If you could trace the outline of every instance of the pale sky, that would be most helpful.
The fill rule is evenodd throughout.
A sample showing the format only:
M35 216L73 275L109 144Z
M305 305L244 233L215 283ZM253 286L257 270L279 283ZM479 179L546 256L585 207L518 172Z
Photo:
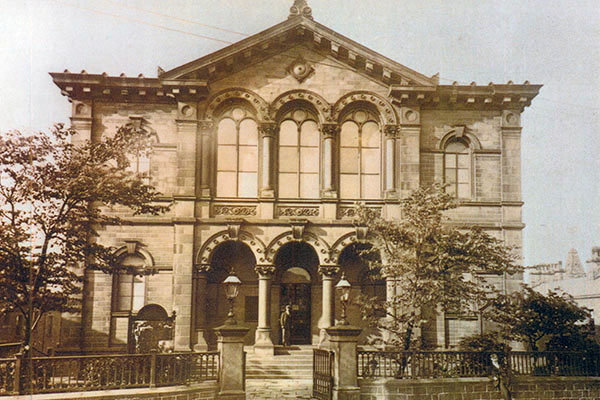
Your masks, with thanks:
M524 241L525 264L564 261L570 248L576 248L583 262L591 256L591 247L600 244L600 0L371 0L309 0L316 21L406 66L429 76L439 72L442 84L475 82L479 84L529 81L544 84L540 93L523 115L522 151ZM254 34L286 19L293 0L0 0L0 133L10 129L46 130L56 122L68 122L71 106L52 82L48 72L80 72L136 75L155 77L158 65L167 70L224 47L225 43L204 36L233 43L245 36L236 33Z

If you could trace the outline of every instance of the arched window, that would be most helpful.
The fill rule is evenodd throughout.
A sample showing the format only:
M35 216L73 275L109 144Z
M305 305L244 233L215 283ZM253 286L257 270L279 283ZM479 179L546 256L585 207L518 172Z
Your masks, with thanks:
M464 199L471 198L471 150L467 141L461 138L451 138L446 144L444 151L444 182L446 185L446 192L460 199Z
M216 195L220 197L239 197L248 198L257 197L258 145L258 133L257 124L252 114L243 107L236 106L223 113L217 129L217 154Z
M370 198L381 198L381 134L378 119L373 113L364 109L358 109L346 115L341 125L340 140L340 196L347 199Z
M320 165L319 156L320 134L316 118L307 110L300 108L296 108L287 113L281 121L279 133L279 164L278 185L280 198L318 198L320 186L319 173Z

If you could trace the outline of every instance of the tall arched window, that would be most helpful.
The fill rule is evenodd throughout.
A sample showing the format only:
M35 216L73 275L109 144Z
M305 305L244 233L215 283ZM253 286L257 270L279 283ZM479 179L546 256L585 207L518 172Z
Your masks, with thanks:
M471 151L468 142L460 138L451 138L446 144L444 151L444 182L446 185L446 192L460 199L471 198Z
M241 197L246 198L257 197L258 161L258 133L257 124L250 112L241 107L233 107L223 114L218 125L217 138L217 156L216 193L218 197Z
M346 115L341 125L340 140L340 197L355 199L362 198L381 198L381 134L378 119L372 112L364 109L358 109Z
M306 109L298 108L287 113L281 121L279 135L279 198L318 198L320 185L319 173L320 165L319 156L320 134L316 118Z

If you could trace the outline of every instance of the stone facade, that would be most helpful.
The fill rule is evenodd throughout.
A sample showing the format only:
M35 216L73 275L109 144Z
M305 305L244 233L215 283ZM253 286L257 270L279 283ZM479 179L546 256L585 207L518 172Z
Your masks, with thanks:
M342 269L357 293L364 291L385 298L386 282L369 280L355 247L365 236L353 224L353 205L359 200L388 218L400 218L399 201L420 185L442 182L460 199L460 207L450 214L452 224L481 227L520 251L522 242L520 148L520 114L538 93L540 84L440 85L436 77L428 77L384 57L314 21L307 5L292 7L289 19L256 35L167 72L160 70L157 78L96 75L84 73L51 73L55 83L73 104L72 124L78 133L76 140L95 140L131 123L156 135L152 156L135 164L163 194L162 202L174 204L169 213L157 217L129 216L130 225L104 228L100 239L120 252L124 262L138 268L151 268L155 273L141 278L86 272L80 338L75 340L85 352L125 350L129 335L128 320L147 304L157 304L176 315L173 344L176 350L205 349L217 343L213 329L223 323L228 308L221 282L233 268L243 283L234 307L237 320L252 330L246 341L268 352L280 341L278 317L282 306L290 303L298 327L292 336L293 343L320 343L339 310L333 288ZM472 320L461 326L460 316L439 316L426 337L440 348L449 347L462 335L473 330ZM512 289L522 278L497 277L497 284ZM357 305L349 309L349 322L361 326ZM107 211L127 216L127 210L115 208Z

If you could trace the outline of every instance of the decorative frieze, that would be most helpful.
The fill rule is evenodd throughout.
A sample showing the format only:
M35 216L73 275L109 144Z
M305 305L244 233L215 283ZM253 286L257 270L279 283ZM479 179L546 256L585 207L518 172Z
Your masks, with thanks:
M215 205L213 209L213 214L216 216L257 216L257 206L247 206L225 205Z
M347 206L345 207L343 206L338 209L338 218L340 219L349 218L353 218L357 217L357 208L353 206ZM377 216L381 216L382 212L382 207L368 207L370 213L374 213L371 215Z
M278 207L278 215L281 216L294 217L298 217L319 216L320 212L319 207L289 207Z

